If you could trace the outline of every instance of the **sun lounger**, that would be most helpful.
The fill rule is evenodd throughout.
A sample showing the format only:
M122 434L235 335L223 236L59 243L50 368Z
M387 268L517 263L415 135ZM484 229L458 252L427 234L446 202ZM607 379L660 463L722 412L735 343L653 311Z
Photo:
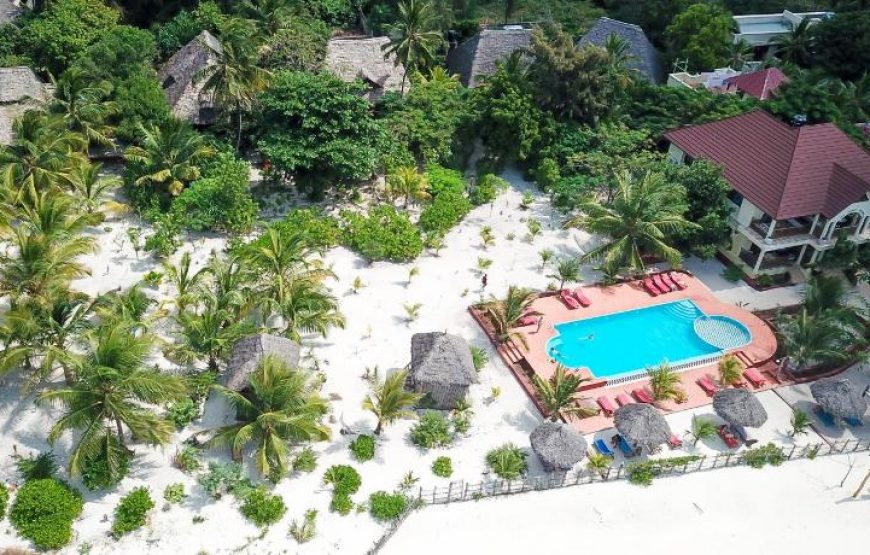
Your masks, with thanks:
M720 437L725 443L728 448L736 448L740 445L736 437L731 431L727 425L723 425L719 427L718 433Z
M667 273L661 273L660 276L663 282L669 287L671 291L676 291L680 288L676 284Z
M572 310L579 308L580 305L577 301L569 291L563 289L559 295L560 299L566 307Z
M593 444L595 448L600 454L611 457L615 457L613 451L609 448L604 440L599 438L594 441Z
M525 315L520 318L517 322L517 327L524 327L534 325L536 324L538 320L535 316L531 315Z
M663 293L655 285L650 278L645 278L642 282L644 289L653 297L657 296Z
M660 274L652 275L653 282L658 289L664 293L668 293L671 292L671 288L664 282Z
M849 427L858 427L863 426L863 423L861 419L856 417L852 417L854 418L845 418L844 420Z
M615 410L615 408L611 402L610 399L604 396L601 396L596 399L597 404L599 405L606 416L611 416Z
M591 305L591 302L580 287L574 289L573 294L574 298L584 307L587 307Z
M743 376L756 388L763 386L766 382L763 376L757 370L753 368L749 368L743 372Z
M620 435L619 438L618 446L620 450L626 458L631 458L636 454L634 449L629 444L625 439L625 438Z
M634 402L626 393L621 393L616 396L616 400L620 407L625 406Z
M683 441L680 437L675 434L672 434L668 441L669 446L673 449L679 448L683 446Z
M685 290L688 286L676 272L670 272L668 275L680 290Z
M819 407L816 407L815 411L816 415L823 424L831 428L838 428L837 423L834 417Z
M632 391L632 394L637 401L641 403L653 404L654 400L651 394L645 389L636 389Z
M712 397L718 389L709 376L703 376L698 379L696 383L702 388L707 395Z

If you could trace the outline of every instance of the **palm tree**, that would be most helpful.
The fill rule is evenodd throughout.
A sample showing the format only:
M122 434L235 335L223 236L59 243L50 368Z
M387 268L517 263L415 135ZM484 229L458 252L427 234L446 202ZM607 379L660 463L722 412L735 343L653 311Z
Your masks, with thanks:
M428 191L429 186L428 179L425 174L420 174L414 166L401 166L388 174L386 178L386 193L392 198L404 198L404 206L407 208L411 200L425 200L431 197Z
M548 278L558 280L560 290L564 287L565 283L575 283L581 281L581 264L580 260L574 257L565 257L558 260L552 274L547 275Z
M382 47L386 56L395 54L396 60L396 65L403 64L405 71L403 78L401 91L404 92L407 75L421 72L434 65L435 50L442 44L443 40L439 31L434 30L435 20L431 5L421 0L403 0L398 3L399 12L396 23L389 27L389 36L390 42Z
M203 300L198 310L184 310L179 312L174 320L179 327L178 341L167 349L167 357L184 364L205 358L210 370L218 370L218 360L224 358L239 339L253 334L257 330L250 320L234 321L230 312L219 307L216 298L210 295Z
M812 366L845 361L849 358L850 347L861 338L853 330L843 326L843 322L834 315L824 313L814 316L804 307L798 314L790 316L780 316L776 321L776 327L783 349L786 353L788 366L799 371Z
M0 254L0 294L11 295L14 299L26 294L36 298L51 289L64 287L71 281L91 274L86 265L79 261L79 257L92 252L93 242L88 238L80 236L58 240L30 230L25 226L19 226L12 233L11 241L13 254Z
M719 360L718 368L720 375L720 382L725 385L733 385L741 381L743 366L735 355L728 355Z
M685 397L685 392L679 387L681 380L679 373L675 372L667 363L662 363L657 367L648 369L650 388L656 401L672 400L679 401Z
M629 42L621 36L614 33L607 36L603 46L609 57L609 72L613 79L621 89L627 88L632 84L634 75L639 71L635 68L630 67L631 62L635 61L636 57L630 53L631 47Z
M506 298L502 300L494 300L483 305L485 311L494 327L499 342L504 343L511 339L517 339L525 346L527 346L523 335L512 331L517 321L525 315L538 315L539 313L529 309L537 296L531 290L514 286L509 286Z
M106 120L118 112L117 104L106 99L111 95L112 85L107 81L94 81L83 69L73 66L64 72L56 84L55 98L50 108L53 113L58 113L70 131L82 135L89 144L98 144L107 146L112 144L112 127L106 124Z
M265 298L263 304L267 307L266 314L279 316L281 320L280 334L293 340L299 342L303 333L315 333L323 337L327 336L329 330L333 327L344 328L346 322L343 316L339 311L337 299L320 283L303 279L295 279L286 284L278 290L279 295Z
M418 393L407 391L405 387L408 371L402 370L389 375L383 383L373 388L362 404L362 408L373 413L377 419L377 424L373 434L380 435L385 425L389 425L401 418L411 418L417 416L412 409L421 399L422 395Z
M777 56L784 62L804 66L808 65L812 54L813 47L815 43L815 37L811 28L810 29L811 22L810 18L804 18L797 26L793 26L792 30L787 34L775 38L772 43L775 49Z
M236 8L237 13L242 17L247 19L255 23L257 29L264 31L269 36L274 35L286 27L289 21L291 21L293 16L292 9L288 0L243 0Z
M580 385L585 382L590 381L590 378L583 378L577 373L569 372L561 365L557 365L555 372L547 381L537 375L533 375L533 381L538 397L545 411L549 416L550 421L557 422L561 416L574 416L585 417L598 414L598 410L590 407L581 406L579 402L581 398L577 396Z
M212 386L215 390L224 396L236 410L237 422L214 430L214 434L207 444L211 447L231 447L234 459L241 460L244 449L252 442L256 445L254 456L259 473L274 480L279 479L287 470L291 453L288 443L293 442L326 440L330 437L330 429L321 423L321 419L328 409L328 403L319 394L310 376L302 370L289 368L275 356L266 356L249 379L249 387L241 393L220 385Z
M693 446L697 445L698 442L702 440L711 438L716 436L718 432L716 424L710 420L693 416L691 424L691 429L686 431L691 436Z
M592 233L610 237L609 241L586 254L583 260L595 260L602 259L604 268L611 270L627 269L642 272L645 267L643 255L655 255L661 257L673 266L679 266L682 258L679 251L668 244L674 234L700 227L682 217L685 207L680 190L665 182L661 174L648 172L639 181L626 171L615 176L617 188L615 197L609 206L593 200L582 203L580 209L582 215L567 221L566 227L583 228Z
M112 291L103 295L97 308L97 314L104 323L114 322L128 327L132 332L146 332L153 323L165 316L165 311L161 310L148 314L149 309L157 302L143 291L139 283L123 291Z
M165 192L173 196L179 195L187 184L200 178L200 169L198 165L212 154L213 150L205 144L201 136L185 122L171 118L159 126L144 127L140 125L139 130L141 146L130 146L125 153L125 160L139 166L138 178L134 181L137 186L149 185L160 187L161 192Z
M751 60L753 56L753 48L743 39L738 40L740 41L730 43L728 46L728 66L739 71L742 69L746 62Z
M52 241L62 241L73 238L78 238L89 244L95 244L95 239L78 236L84 229L95 222L94 216L87 213L81 213L74 204L73 198L66 194L55 189L46 190L41 192L31 189L23 200L18 212L20 225L28 228L34 232L42 235Z
M121 179L116 176L101 175L102 164L78 164L65 177L65 181L86 213L95 216L99 215L100 219L104 219L105 215L102 210L116 213L126 211L126 205L108 199L109 194L121 184Z
M204 280L208 273L208 268L203 268L195 272L191 268L191 256L189 251L183 252L183 254L177 266L172 264L168 261L164 261L163 266L164 274L169 282L175 287L176 295L174 302L179 311L183 311L189 302L195 299L197 290L200 285Z
M843 280L836 276L816 275L808 278L803 295L802 303L810 315L815 316L830 310L841 310L847 306L850 295Z
M150 336L136 336L126 327L119 325L104 325L88 333L88 346L77 367L77 380L74 384L42 393L37 400L40 404L53 404L65 408L65 414L53 425L47 440L53 444L65 431L78 430L80 434L70 453L69 470L71 475L79 474L86 462L102 459L108 466L112 475L119 475L120 459L130 453L125 446L125 427L134 439L153 445L161 445L168 442L174 430L174 425L145 406L180 400L187 394L183 379L144 367L153 344Z

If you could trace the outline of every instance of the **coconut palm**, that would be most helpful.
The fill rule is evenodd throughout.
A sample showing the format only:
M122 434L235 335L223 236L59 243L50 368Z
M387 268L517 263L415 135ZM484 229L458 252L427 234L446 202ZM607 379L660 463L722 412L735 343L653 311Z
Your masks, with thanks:
M822 313L814 316L805 308L795 315L783 315L776 319L776 327L782 347L788 358L788 366L795 370L800 371L812 366L841 362L849 359L850 347L861 338L854 330L844 326L842 321L834 314Z
M168 261L163 261L163 266L164 274L170 283L175 287L176 293L174 303L179 311L183 311L189 302L193 301L196 297L197 290L203 282L208 273L207 267L194 272L191 268L191 256L189 251L183 252L183 254L177 266L172 264Z
M364 400L362 404L362 408L373 413L377 419L377 424L373 434L380 435L384 427L402 418L412 418L417 415L412 409L421 399L423 395L405 390L405 384L408 373L406 369L389 375L382 384L375 386Z
M635 61L636 57L632 55L630 51L631 47L630 43L621 36L614 33L607 36L603 46L609 57L609 73L620 88L624 89L630 86L638 70L630 67L631 62Z
M140 146L131 146L125 152L125 159L136 167L136 173L140 176L134 180L135 185L157 187L160 192L175 196L179 195L187 184L199 178L200 172L199 164L209 157L214 151L204 143L204 139L185 122L171 118L158 126L139 126Z
M15 299L25 294L35 298L52 289L63 288L71 281L91 274L86 265L79 261L79 257L93 251L93 241L83 236L60 239L52 238L31 230L24 226L19 226L11 233L12 254L6 253L0 255L0 294L11 296Z
M491 323L494 327L498 340L503 343L514 338L518 340L527 347L523 334L512 331L517 321L525 315L538 315L539 313L530 309L531 305L537 296L531 290L515 286L510 286L504 299L491 301L483 305Z
M679 401L685 397L685 392L679 387L681 380L679 373L675 372L667 363L662 363L657 367L648 369L649 379L649 386L656 401L672 400Z
M815 43L815 38L810 27L811 23L810 18L804 18L798 25L793 27L789 33L774 38L772 43L775 49L776 55L784 62L804 66L808 65L812 54L813 47Z
M149 297L142 289L139 283L123 291L112 291L102 296L101 301L97 308L97 313L103 322L114 322L127 327L135 332L146 332L153 323L165 316L165 310L158 310L148 314L151 307L156 304L155 300Z
M127 209L125 204L107 199L110 193L121 184L121 179L116 176L102 175L102 164L78 164L63 179L84 211L90 215L98 215L102 220L105 216L104 211L116 213L123 212Z
M854 310L849 305L850 294L845 283L841 278L831 275L817 275L810 277L807 281L803 296L803 305L811 316L816 316L827 311L834 311L844 315L848 313L854 314Z
M743 366L735 355L727 355L720 360L718 366L720 377L720 383L727 385L734 385L742 381L742 374Z
M213 257L207 266L207 279L196 288L196 295L212 294L216 300L219 309L228 310L234 320L238 320L246 316L254 305L255 297L253 286L254 281L252 269L244 260L236 256L227 257Z
M126 449L125 430L129 430L133 439L154 445L161 445L169 442L175 426L167 420L156 415L146 406L180 400L187 394L182 378L145 367L153 341L149 336L135 336L126 326L110 324L98 327L88 334L86 351L79 359L75 384L42 393L36 400L41 404L53 404L64 408L65 412L51 429L47 440L52 444L66 432L76 430L80 433L69 454L69 471L71 475L79 474L86 462L101 459L107 464L112 475L119 475L121 458L130 452Z
M698 442L702 440L711 438L716 436L718 432L716 424L710 420L693 416L690 429L685 432L691 437L693 446L697 445Z
M323 268L316 256L320 252L311 246L308 237L299 231L273 225L266 228L258 240L246 245L242 252L245 262L251 265L270 287L279 287L281 282L288 282L294 279L305 279L318 280L335 276L328 270Z
M58 114L70 131L82 135L89 144L98 144L107 146L112 144L112 127L106 124L107 119L119 112L117 106L114 102L107 100L112 90L112 85L107 81L95 81L82 69L74 66L64 72L56 84L55 98L50 107L51 112Z
M277 328L281 335L299 342L303 333L316 333L324 338L332 327L344 328L346 321L339 311L337 299L329 293L328 289L320 283L304 279L294 279L275 291L277 295L264 298L263 303L265 315L280 317L280 324Z
M81 212L75 204L72 197L56 189L45 190L40 192L30 188L18 211L19 224L53 241L61 241L76 237L86 228L95 222L94 216L85 212ZM87 243L95 245L95 238L78 237Z
M386 178L386 193L391 198L404 198L404 205L406 209L412 200L418 201L430 198L430 195L428 191L429 185L426 175L419 173L414 166L401 166L388 174Z
M443 41L440 31L434 30L435 18L431 5L422 0L403 0L398 3L399 12L396 23L388 27L390 42L382 47L386 56L395 55L397 65L402 64L405 69L401 89L403 93L407 75L422 71L434 65L435 52Z
M328 409L328 402L320 396L309 374L299 369L291 369L274 356L266 356L249 379L249 385L242 393L219 385L214 386L215 390L226 398L236 410L237 422L214 430L214 434L207 444L211 447L230 447L235 460L241 460L243 452L249 444L255 443L254 456L259 473L276 481L287 471L291 454L289 442L316 441L330 439L330 429L321 423L321 419Z
M611 240L585 254L584 260L602 260L604 268L611 270L627 268L641 273L645 268L643 257L648 254L661 257L673 266L680 265L682 257L680 251L668 244L674 234L699 227L683 218L685 203L679 190L665 181L661 174L648 172L640 179L636 179L629 171L614 175L617 188L613 202L608 205L595 200L587 201L580 205L581 215L568 221L566 227L582 228L592 233L607 237Z
M738 40L740 41L730 43L728 46L728 66L737 70L741 70L746 62L752 60L753 54L753 48L743 39Z
M581 263L579 259L575 257L563 257L558 260L555 266L552 274L545 276L559 281L559 289L562 289L566 283L575 283L581 281Z
M271 36L284 29L291 20L293 16L293 11L288 0L244 0L236 6L237 13L242 17L255 23L257 29L264 32L269 36Z
M555 372L547 381L537 375L533 375L533 383L544 410L549 416L550 421L557 422L561 416L572 416L585 417L598 414L598 409L582 406L579 402L582 397L578 397L580 384L591 380L588 378L583 378L577 373L568 371L561 365L557 365Z
M177 342L167 348L166 353L169 358L178 362L188 364L201 359L205 359L210 370L218 370L218 360L224 358L237 341L256 332L255 326L248 320L234 321L230 312L219 307L216 298L209 295L194 309L182 310L174 317L178 328Z

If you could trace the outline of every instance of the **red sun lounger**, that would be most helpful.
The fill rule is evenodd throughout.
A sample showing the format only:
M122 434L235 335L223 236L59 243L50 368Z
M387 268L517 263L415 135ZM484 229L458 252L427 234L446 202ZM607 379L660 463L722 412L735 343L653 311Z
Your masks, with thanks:
M763 376L754 368L751 368L744 371L743 375L753 386L757 388L763 386L766 382Z
M531 326L536 324L538 320L535 316L531 315L525 315L521 317L521 318L517 320L517 327L522 327Z
M718 389L709 376L704 376L699 378L696 383L704 390L707 395L712 397Z
M658 289L664 293L667 293L671 291L671 288L666 284L664 282L660 274L657 274L652 277L653 282Z
M621 407L629 404L633 404L635 402L625 393L621 393L616 396L616 401Z
M645 389L633 389L632 394L637 401L641 403L653 404L654 400L651 394Z
M660 276L662 280L672 291L676 291L680 289L670 276L670 275L666 273L662 273Z
M587 307L591 305L591 302L580 287L574 289L573 294L574 298L584 307Z
M646 278L641 282L644 288L650 295L654 297L662 293L654 284L650 278Z
M680 290L685 290L688 286L676 272L669 272L669 276Z
M560 299L566 307L572 310L579 308L579 304L569 291L563 289L559 295Z
M672 434L668 441L669 446L673 449L679 448L683 446L683 441L680 437L675 434Z
M615 408L611 402L610 399L605 396L601 396L596 399L597 404L599 405L606 416L611 416L615 410Z

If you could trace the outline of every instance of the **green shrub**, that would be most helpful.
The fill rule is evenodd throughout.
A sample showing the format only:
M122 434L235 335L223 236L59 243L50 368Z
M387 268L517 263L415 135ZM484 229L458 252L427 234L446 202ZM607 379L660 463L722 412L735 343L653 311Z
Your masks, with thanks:
M434 460L431 468L433 473L437 476L446 478L451 476L453 472L451 459L446 456L441 456Z
M317 463L317 455L311 447L306 447L293 459L292 468L294 471L306 473L314 471Z
M557 162L551 158L545 158L541 160L536 168L534 178L539 188L543 191L547 192L551 191L561 178L559 167Z
M180 221L172 214L162 214L156 217L153 227L154 232L145 239L144 248L158 256L165 257L174 253L181 243L179 236L181 231L180 226Z
M348 211L342 211L343 241L345 245L358 253L368 261L386 260L396 262L407 262L419 256L423 249L423 242L418 228L413 225L406 214L389 205L380 205L371 209L366 216Z
M286 507L283 500L280 496L271 494L262 487L254 490L247 495L240 509L243 515L260 527L266 527L280 520L286 511Z
M471 348L472 360L475 370L479 372L489 361L488 354L486 350L478 346L472 345Z
M222 153L204 172L203 178L195 181L172 202L172 212L175 219L183 223L185 228L195 231L213 230L240 233L250 231L259 209L250 194L249 164L230 153Z
M631 462L625 468L626 474L630 483L642 486L648 486L652 484L654 477L658 474L657 470L651 461Z
M325 484L333 485L334 495L351 495L357 492L361 485L361 478L358 472L353 467L346 465L333 465L325 472L323 480Z
M343 494L337 494L333 496L330 505L330 511L335 512L344 516L348 515L354 507L354 504L349 495Z
M191 370L184 376L188 391L194 401L200 401L206 398L212 386L217 383L218 373L212 370L196 371L198 370Z
M300 544L310 541L316 535L316 524L317 510L313 509L309 509L305 513L303 522L300 524L295 518L291 523L289 530L290 535Z
M0 521L4 518L9 497L9 493L6 485L0 482Z
M407 510L408 504L408 500L402 493L395 493L391 494L383 491L378 491L370 495L369 502L369 509L370 513L376 520L385 521L394 520L398 518Z
M459 223L472 209L472 203L461 193L456 193L451 190L438 195L422 210L419 220L419 226L426 233L432 235L444 235Z
M191 398L185 398L169 406L166 412L166 418L175 424L176 429L180 430L195 420L200 417L200 410L198 404Z
M427 411L412 428L410 434L410 438L413 444L426 449L450 445L453 439L450 423L441 412L433 411Z
M186 495L183 483L174 483L165 487L163 496L166 501L171 504L178 504L182 502L187 495Z
M97 458L89 458L84 460L82 464L81 476L83 484L91 491L106 489L118 484L129 472L129 467L132 456L129 451L122 451L117 458L118 464L114 469L110 468L107 462L101 454L97 454Z
M728 281L737 283L736 282L740 281L743 277L743 271L738 267L734 265L728 265L722 272L722 277Z
M72 536L72 523L82 511L83 501L79 493L60 481L52 478L46 478L27 481L18 491L10 513L10 521L21 536L32 541L39 549L58 549L68 544Z
M327 249L337 246L341 241L341 231L336 220L322 213L319 209L314 208L292 209L280 222L274 225L280 230L285 228L301 234L305 237L307 243L312 246Z
M774 466L780 466L785 459L781 448L772 443L747 450L743 452L742 457L748 466L755 468L761 468L767 464Z
M374 457L376 445L375 440L372 436L366 435L360 435L351 442L349 446L353 458L359 462L364 462L370 460Z
M202 465L199 459L199 452L197 449L190 446L185 446L175 454L173 461L174 466L187 473L191 473L200 469Z
M56 458L52 452L42 452L35 456L18 459L15 464L18 471L25 481L52 478L56 475L58 468Z
M500 193L508 187L507 181L491 173L487 173L481 177L470 195L470 199L473 204L477 206L494 201Z
M114 521L112 527L112 534L116 537L120 537L128 533L135 531L145 525L148 512L155 506L148 489L144 487L140 487L133 490L128 494L122 498L114 513Z
M460 171L449 169L437 164L429 164L425 173L429 186L429 193L435 198L442 194L447 193L462 195L466 192L467 187L465 179Z
M491 470L500 478L505 479L515 479L521 477L528 467L525 458L525 453L518 447L509 443L488 452L485 458L486 463Z
M250 483L247 479L242 478L242 466L235 462L223 464L213 462L209 463L207 472L199 476L198 481L208 494L217 499L221 498L226 493L232 493L240 498L244 498L247 493L253 489Z

